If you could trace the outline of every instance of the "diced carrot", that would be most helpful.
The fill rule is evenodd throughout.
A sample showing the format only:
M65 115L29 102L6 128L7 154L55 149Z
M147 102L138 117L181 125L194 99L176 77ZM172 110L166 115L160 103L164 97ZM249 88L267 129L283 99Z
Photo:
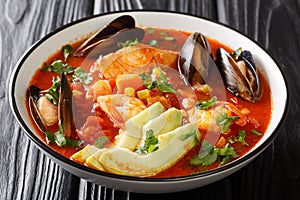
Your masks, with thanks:
M226 143L226 140L222 135L216 144L217 149L218 148L222 148L225 147Z

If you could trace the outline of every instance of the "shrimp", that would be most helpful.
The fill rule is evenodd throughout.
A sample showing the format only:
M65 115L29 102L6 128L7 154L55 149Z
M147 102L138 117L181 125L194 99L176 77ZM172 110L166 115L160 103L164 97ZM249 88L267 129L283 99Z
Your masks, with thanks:
M206 132L213 132L215 133L220 132L220 128L216 121L216 120L220 115L220 113L226 113L227 115L231 115L231 112L227 109L225 108L223 104L220 105L212 109L206 110L199 110L194 107L193 108L188 110L187 112L189 119L190 122L195 122L200 130L204 130Z
M41 114L43 122L46 126L50 126L55 124L58 123L58 111L57 106L56 106L49 101L45 96L41 96L43 97L40 97L37 103L37 105L38 109Z
M115 124L121 128L123 127L124 122L125 122L130 118L136 115L140 112L146 108L145 104L140 100L139 99L122 94L111 94L113 95L109 95L99 96L97 99L97 103L100 107L110 118Z
M172 51L159 49L143 44L138 44L138 45L126 47L121 49L114 53L109 54L103 57L101 55L99 58L94 64L92 68L93 70L100 71L100 77L107 79L116 79L117 75L125 74L126 73L139 70L143 72L148 64L154 63L166 65L171 66L175 65L177 63L178 53Z

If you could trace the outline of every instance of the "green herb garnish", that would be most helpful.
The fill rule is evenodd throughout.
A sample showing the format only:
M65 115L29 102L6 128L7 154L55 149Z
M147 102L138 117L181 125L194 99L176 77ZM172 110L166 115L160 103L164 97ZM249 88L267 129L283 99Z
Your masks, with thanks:
M246 131L242 130L239 130L238 132L238 136L237 141L242 143L244 145L250 146L249 145L245 140L246 135Z
M108 137L104 136L101 136L99 137L95 140L94 145L99 148L104 148L105 143L108 141Z
M239 48L232 52L230 52L230 54L235 60L239 60L238 59L242 52L242 48L240 46Z
M79 67L75 69L74 72L73 76L74 80L74 81L78 81L77 80L81 82L85 85L90 84L93 79L93 78L90 73L86 73L84 69L83 71L83 69Z
M158 45L158 41L156 40L150 40L148 43L149 46L157 47Z
M146 131L146 138L144 144L139 148L135 150L135 152L140 153L141 153L145 154L150 153L157 150L159 148L159 144L158 137L157 139L154 135L153 129L152 131L151 129Z
M179 139L182 141L184 141L189 138L196 135L198 131L198 130L196 127L194 130L185 134L180 136Z
M70 74L74 72L74 67L70 66L67 64L63 63L63 61L61 60L55 60L50 64L52 65L47 65L41 69L43 70L41 71L55 72L60 75L63 73L65 73Z
M54 133L48 132L50 131L45 131L46 140L48 144L51 143L55 143L60 147L68 146L75 147L80 147L83 143L83 141L81 140L76 140L69 138L65 137L65 135L63 133L63 129L61 125L61 123L59 123L59 130Z
M240 118L237 116L229 116L224 112L225 113L221 113L217 118L216 121L220 127L221 128L221 132L224 133L229 130L229 128L233 121L234 120Z
M139 77L144 81L150 78L149 74L148 76L144 71L143 73L139 74Z
M201 149L198 155L194 156L190 161L190 164L196 166L198 165L209 166L217 161L218 161L220 165L224 164L228 162L233 158L237 157L237 155L233 147L230 147L228 143L224 148L218 148L211 145L208 141L204 140L203 140L202 144Z
M119 48L122 48L135 45L139 44L139 42L137 38L133 41L129 40L127 40L124 42L118 42L117 45Z
M159 91L167 93L168 92L176 94L178 94L178 91L174 89L172 85L167 82L163 82L163 81L161 82L157 82L157 88Z
M216 104L217 100L217 98L218 97L214 96L212 98L208 100L204 100L200 101L195 105L198 110L204 110L209 108Z
M263 134L253 129L254 130L251 130L252 133L258 136L262 136Z
M144 71L143 73L139 75L143 81L144 86L148 89L150 90L156 88L160 91L163 92L169 92L171 93L178 94L178 91L174 89L173 84L172 86L169 82L168 84L168 79L164 71L163 71L159 68L155 68L151 70L151 75L147 75Z
M169 35L165 32L161 32L160 35L162 36L164 40L169 41L173 41L176 39L173 37L167 36Z
M156 31L152 28L147 28L146 30L148 34L152 34Z
M157 82L155 81L144 81L143 83L146 88L150 90L156 88L157 86Z
M55 105L58 105L59 99L59 90L61 82L62 81L58 78L54 77L52 79L52 83L53 83L51 87L48 89L42 92L45 92L45 96L49 101Z
M73 53L74 50L73 49L68 43L67 45L63 46L61 50L64 56L64 61L66 61L70 54Z

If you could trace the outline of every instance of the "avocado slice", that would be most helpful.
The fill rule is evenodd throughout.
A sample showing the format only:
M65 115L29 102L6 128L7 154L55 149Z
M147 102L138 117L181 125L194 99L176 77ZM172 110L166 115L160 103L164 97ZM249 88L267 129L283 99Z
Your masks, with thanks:
M102 153L99 159L100 165L108 171L113 173L131 176L140 176L142 177L153 176L162 171L168 168L173 165L187 153L195 144L195 137L198 133L198 127L194 124L190 123L183 126L179 127L174 130L158 136L159 141L160 145L158 150L148 154L141 154L133 152L126 148L120 148L116 147Z
M71 156L70 158L75 161L81 163L85 163L86 159L95 153L100 150L99 148L93 145L88 144L87 146L86 146L82 149Z
M153 119L163 113L164 109L163 105L159 102L157 102L152 105L139 113L135 116L129 119L125 122L125 126L124 130L120 130L119 135L115 138L117 139L116 146L122 148L127 148L133 151L139 143L141 139L142 135L142 129L145 124L149 121Z
M182 121L182 115L181 111L175 108L171 108L169 109L157 117L153 119L146 123L143 127L143 132L144 136L146 132L148 130L153 130L155 136L171 131L180 126Z

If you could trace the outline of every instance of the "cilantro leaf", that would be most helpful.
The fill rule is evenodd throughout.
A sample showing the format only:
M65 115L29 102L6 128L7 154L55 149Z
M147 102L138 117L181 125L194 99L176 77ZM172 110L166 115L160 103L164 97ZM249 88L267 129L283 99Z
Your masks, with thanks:
M54 135L55 137L55 142L58 146L62 147L66 145L67 143L66 137L59 131L57 131L57 133L56 131Z
M63 46L61 50L64 56L64 61L66 61L70 54L73 53L74 50L73 49L68 43L67 45Z
M55 60L50 64L52 65L46 65L46 66L42 68L42 71L54 72L60 75L63 73L65 73L70 74L74 72L74 67L68 65L62 62L64 61L60 60Z
M194 136L199 132L197 128L194 129L194 130L183 135L180 135L179 139L182 141L184 141L189 138L189 137Z
M158 41L156 40L150 40L148 43L149 46L157 47L158 45Z
M156 88L157 86L157 82L155 81L144 81L143 83L146 88L150 90Z
M159 148L159 144L158 137L157 139L154 135L154 133L152 129L146 131L146 138L144 144L139 148L135 150L135 152L140 153L141 153L145 154L150 153L157 150Z
M148 89L150 90L156 88L160 91L163 92L168 92L176 94L180 93L178 91L174 89L173 84L172 86L169 82L168 84L168 79L164 71L160 68L157 67L151 70L151 75L149 75L144 72L143 73L139 75L143 81L143 85Z
M242 143L244 145L250 146L249 145L245 140L246 135L246 131L242 130L239 130L238 132L238 136L237 141Z
M240 46L239 48L232 52L230 52L230 55L236 60L238 60L239 57L242 53L242 49Z
M108 137L104 136L101 136L97 138L94 143L96 147L100 148L104 148L105 143L108 141Z
M216 104L217 100L217 98L218 97L214 96L212 98L208 100L204 100L200 101L195 105L198 110L204 110L209 108Z
M190 158L190 164L195 166L200 165L205 166L209 166L217 161L219 161L220 166L221 165L224 164L228 162L233 158L237 157L237 155L233 147L230 147L228 143L224 148L218 148L211 145L208 141L204 140L203 140L201 148L199 154L194 156L191 160Z
M63 132L60 122L59 124L59 130L54 133L54 134L48 131L45 131L46 140L48 144L53 143L55 143L60 147L68 146L73 147L80 147L83 143L83 141L81 140L76 140L69 138L65 137L65 134L64 136Z
M76 140L66 137L66 144L71 147L81 147L79 146L83 145L83 141L81 140Z
M73 79L74 77L74 81L79 81L83 83L85 85L90 84L93 79L93 78L90 73L86 73L85 70L81 69L83 68L78 67L74 70Z
M148 34L152 34L156 31L152 28L150 27L146 29Z
M157 85L157 89L162 92L168 92L176 94L180 93L178 91L174 89L172 85L166 82L158 82Z
M259 132L254 129L250 131L252 132L252 133L258 136L262 136L263 134Z
M167 33L163 31L163 32L160 33L160 36L162 36L164 40L169 41L173 41L176 39L174 37L170 37Z
M139 77L144 81L150 78L149 74L148 76L144 71L143 73L139 74Z
M237 155L233 147L230 147L228 143L225 147L221 148L215 148L217 152L218 155L219 165L222 165L229 162L231 159L237 157Z
M237 116L229 116L224 112L222 113L217 117L216 121L220 127L221 128L221 132L224 133L229 130L229 128L233 121L234 120L240 118Z
M59 99L59 87L60 89L61 80L58 78L57 77L53 77L52 79L52 83L53 83L51 87L48 89L42 92L45 93L45 96L49 101L55 105L58 105Z
M194 165L195 166L199 165L208 166L214 163L217 159L217 153L214 148L208 141L204 140L203 139L202 144L199 154L195 156L190 160L190 164Z
M133 41L129 40L127 40L124 42L118 42L117 45L119 48L122 48L135 45L139 44L139 42L137 38Z

